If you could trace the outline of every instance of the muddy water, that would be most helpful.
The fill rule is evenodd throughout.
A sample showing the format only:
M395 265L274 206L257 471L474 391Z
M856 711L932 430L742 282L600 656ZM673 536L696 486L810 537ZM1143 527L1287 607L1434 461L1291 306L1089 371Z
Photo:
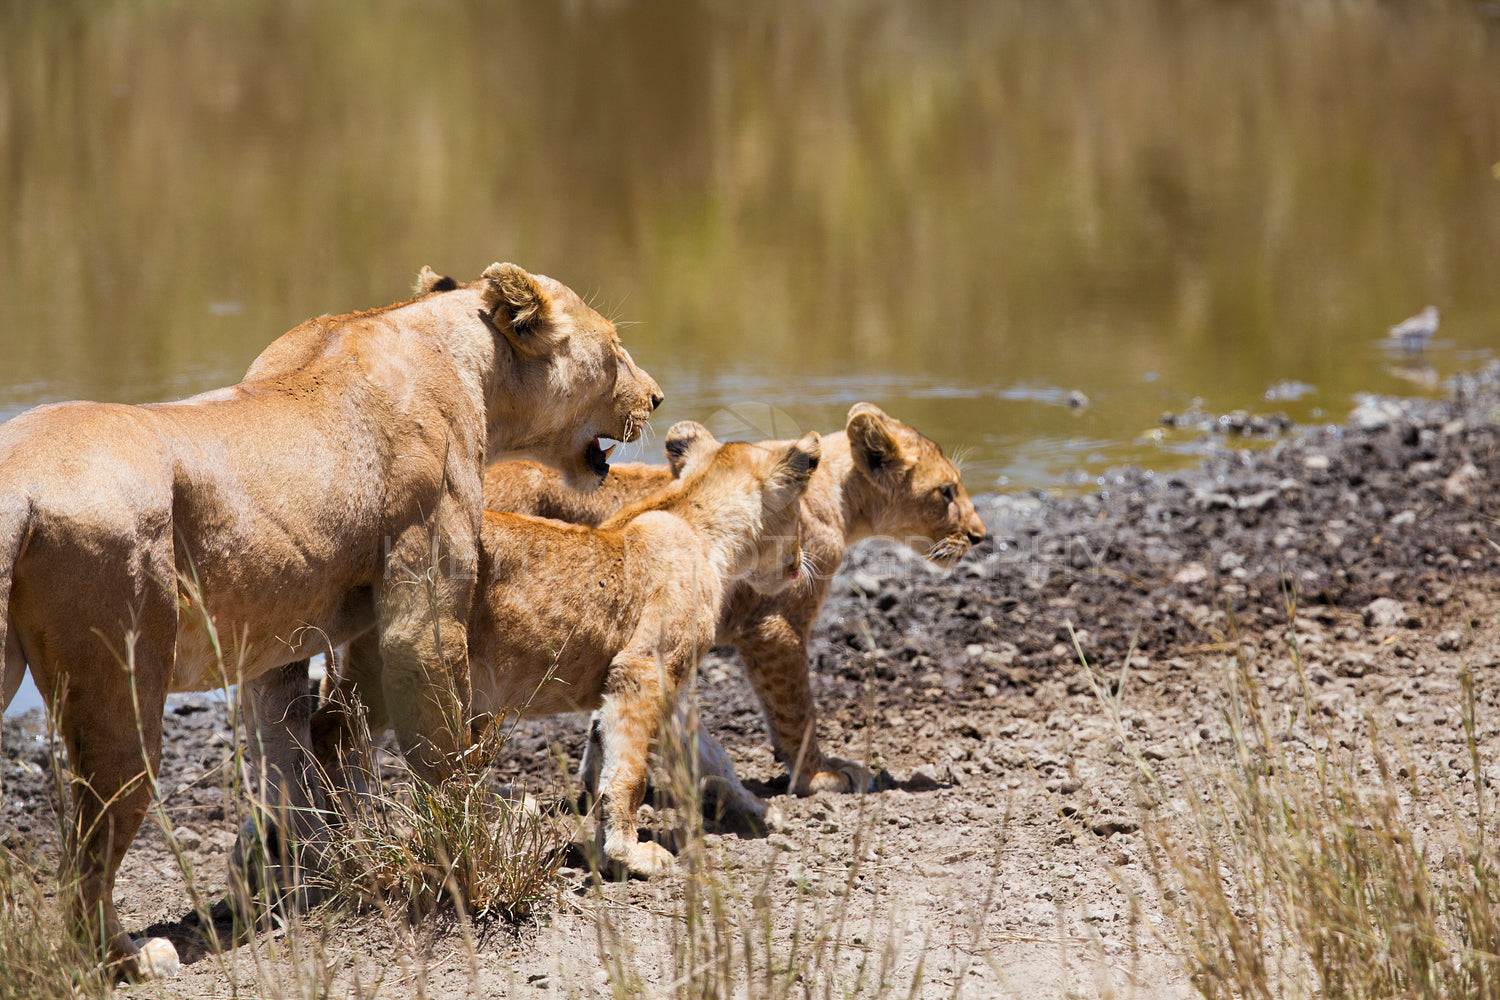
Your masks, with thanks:
M1422 392L1492 351L1500 334L1500 26L1489 3L950 2L945 4L649 2L283 4L167 2L7 5L0 26L0 417L44 401L79 397L139 401L177 397L234 380L268 340L308 316L397 300L423 262L465 277L507 258L570 282L622 323L631 347L669 393L656 432L685 416L764 433L838 426L850 402L869 398L966 454L972 488L1079 487L1112 463L1187 463L1189 444L1156 431L1159 415L1201 398L1208 409L1284 410L1298 420L1342 419L1358 391ZM1444 314L1437 342L1413 364L1382 348L1386 327L1431 303Z

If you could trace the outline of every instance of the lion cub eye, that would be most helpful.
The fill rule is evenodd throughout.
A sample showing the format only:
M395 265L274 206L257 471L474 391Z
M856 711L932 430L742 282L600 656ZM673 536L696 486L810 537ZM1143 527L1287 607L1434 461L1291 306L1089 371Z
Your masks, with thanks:
M946 484L939 488L939 493L945 503L950 503L954 502L956 495L956 487L952 484Z

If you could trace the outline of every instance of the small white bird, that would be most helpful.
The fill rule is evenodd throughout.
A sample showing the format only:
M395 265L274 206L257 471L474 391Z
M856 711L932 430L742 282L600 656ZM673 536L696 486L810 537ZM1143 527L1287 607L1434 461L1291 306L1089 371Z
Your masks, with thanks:
M1434 335L1439 325L1439 312L1436 306L1429 305L1418 314L1402 321L1389 329L1389 339L1408 354L1416 354L1421 352Z

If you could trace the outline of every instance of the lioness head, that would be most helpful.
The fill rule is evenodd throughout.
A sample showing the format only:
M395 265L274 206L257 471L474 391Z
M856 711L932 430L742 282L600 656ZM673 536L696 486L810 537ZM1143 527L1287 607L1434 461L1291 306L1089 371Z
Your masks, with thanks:
M566 286L547 276L531 274L516 265L496 263L485 270L478 282L465 286L423 267L416 289L422 295L477 288L481 314L494 330L503 373L488 403L489 462L506 457L529 457L558 469L571 488L588 491L597 487L606 474L613 441L634 441L663 397L659 385L635 363L620 341L614 326Z
M773 594L801 578L803 562L800 529L800 502L821 457L821 439L815 431L792 443L775 449L746 442L718 443L706 428L692 421L681 421L669 430L665 445L675 474L681 478L684 492L692 490L705 511L722 523L736 516L759 518L760 526L731 568L731 573L747 582L760 593ZM733 501L747 491L757 502L743 510Z
M944 455L938 445L910 427L886 415L873 404L856 403L849 412L846 429L855 468L867 481L879 500L869 505L875 533L900 541L947 569L954 565L986 535L985 526L975 510L954 463Z

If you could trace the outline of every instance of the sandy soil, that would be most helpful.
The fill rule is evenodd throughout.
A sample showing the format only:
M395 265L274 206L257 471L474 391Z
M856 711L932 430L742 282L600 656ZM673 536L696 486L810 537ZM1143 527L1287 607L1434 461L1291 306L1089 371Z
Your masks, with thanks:
M1459 670L1476 669L1481 749L1493 760L1500 717L1496 504L1489 486L1500 472L1500 367L1458 379L1442 401L1369 399L1340 427L1286 429L1281 422L1178 414L1173 423L1202 429L1213 441L1204 469L1181 475L1120 471L1087 496L985 495L976 501L992 536L947 576L901 550L870 544L851 554L814 637L814 671L825 749L881 768L887 788L871 796L786 797L754 701L731 655L706 658L698 676L704 722L723 738L747 783L781 810L781 828L765 838L710 834L705 849L714 877L751 897L763 894L780 955L792 955L792 930L845 912L844 950L823 964L851 983L859 959L894 955L890 978L903 996L921 961L919 996L1187 996L1191 992L1172 945L1142 839L1142 807L1126 740L1156 768L1170 797L1197 793L1199 758L1224 744L1225 668L1237 643L1286 725L1289 744L1310 757L1314 742L1295 722L1303 701L1290 646L1298 645L1319 723L1335 739L1356 739L1373 715L1408 748L1417 781L1441 816L1441 789L1468 770L1459 715ZM185 882L161 828L178 830L202 893L222 893L234 821L222 788L230 741L224 706L200 696L173 699L161 783L163 820L142 832L126 861L117 894L128 925L176 939L187 963L180 978L133 992L202 996L265 988L321 961L338 993L379 981L382 995L606 995L613 965L631 960L654 989L670 982L674 917L693 871L652 883L593 884L580 869L565 869L555 906L532 926L488 929L472 945L453 924L414 938L378 914L315 920L321 947L286 950L283 931L214 958L198 942ZM55 864L49 749L36 715L4 721L0 838L36 858L41 879ZM501 776L545 789L553 750L576 762L583 720L570 718L523 725ZM1079 662L1070 630L1111 688L1130 649L1131 668L1116 696L1124 728L1115 727ZM599 914L608 914L616 934L598 934Z

